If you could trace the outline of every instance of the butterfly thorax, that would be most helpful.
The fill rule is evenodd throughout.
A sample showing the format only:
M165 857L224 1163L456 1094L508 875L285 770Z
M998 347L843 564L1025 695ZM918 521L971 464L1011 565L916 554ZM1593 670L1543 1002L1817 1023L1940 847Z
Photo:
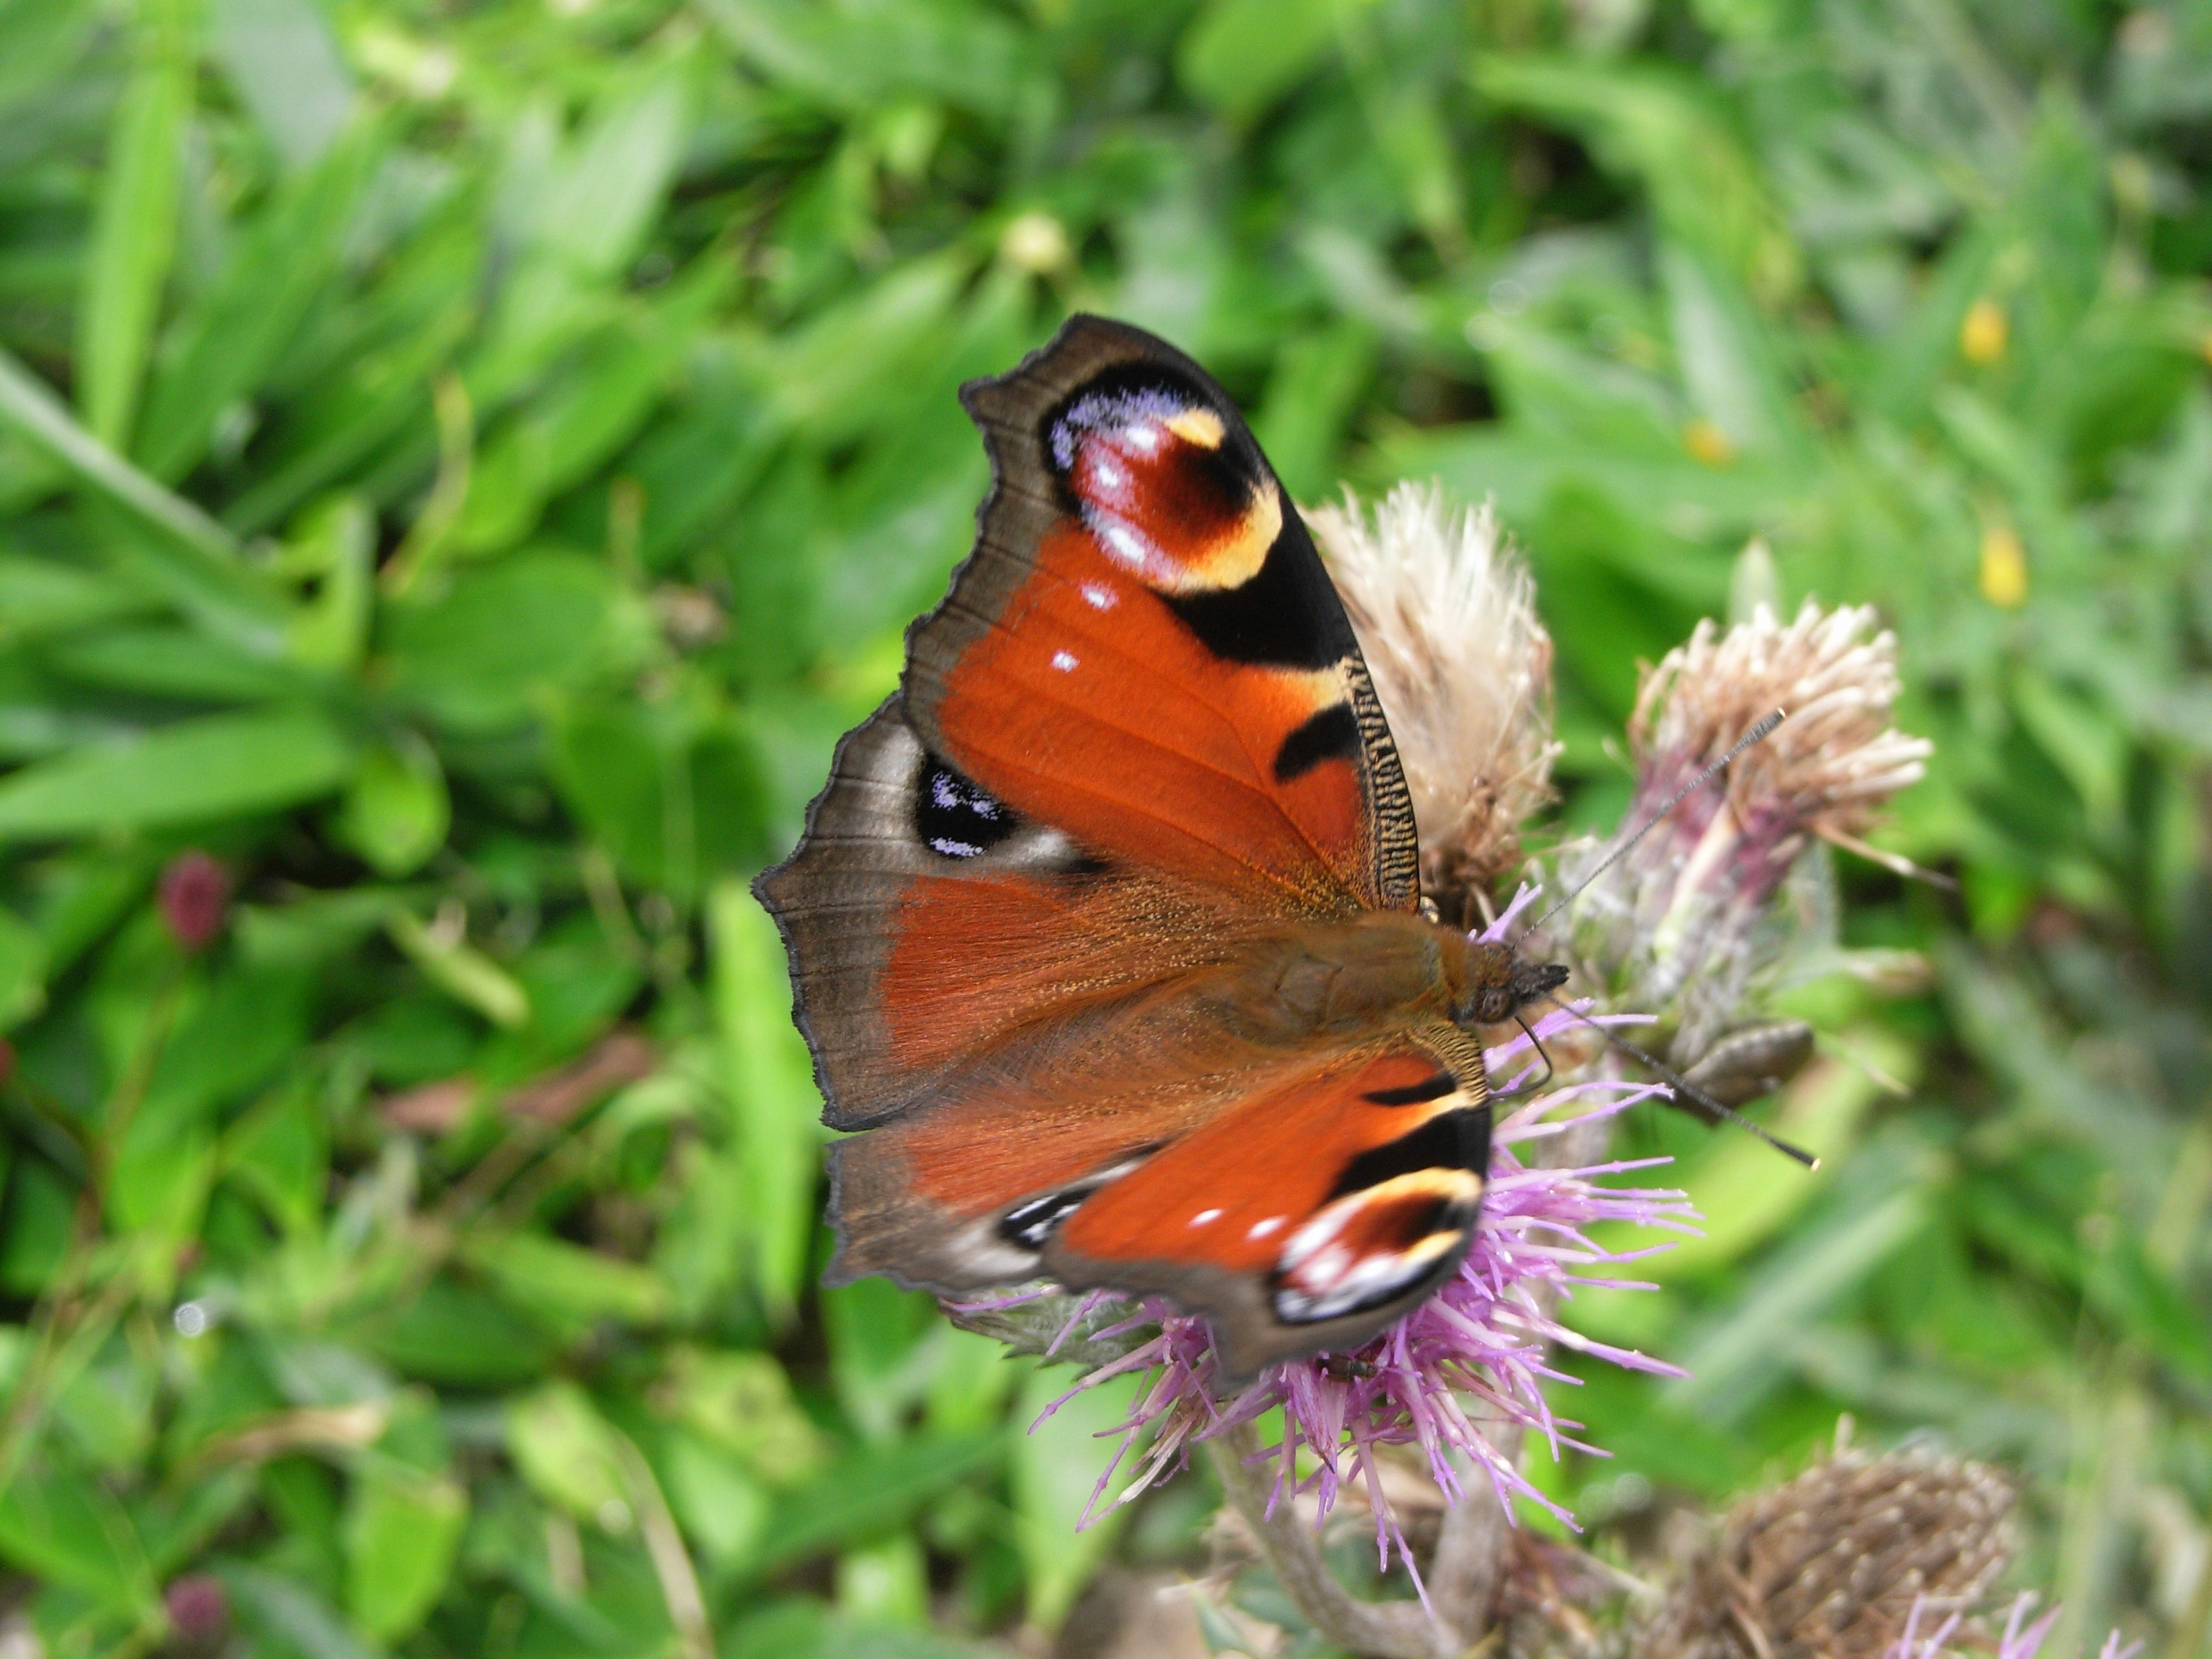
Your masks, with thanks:
M1475 940L1456 929L1413 913L1371 910L1342 921L1311 922L1279 935L1267 949L1248 951L1243 958L1235 995L1238 1021L1256 1040L1291 1044L1444 1020L1466 1027L1503 1023L1565 979L1565 968L1523 961L1506 943Z

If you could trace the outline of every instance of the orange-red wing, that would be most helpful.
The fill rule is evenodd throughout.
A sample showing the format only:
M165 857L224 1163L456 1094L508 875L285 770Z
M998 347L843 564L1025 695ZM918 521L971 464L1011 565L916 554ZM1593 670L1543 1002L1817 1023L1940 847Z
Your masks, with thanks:
M1306 531L1226 394L1190 360L1140 330L1081 316L1012 374L965 387L963 398L987 439L996 477L975 547L944 605L910 635L905 714L925 745L980 797L1022 818L1053 826L1096 858L1207 889L1275 915L1326 916L1413 906L1417 884L1413 815L1399 763L1348 622Z
M1196 980L1224 970L1268 922L1204 890L1105 865L1048 825L1024 821L981 797L922 748L893 698L842 742L797 852L754 886L784 932L799 1029L806 1034L831 1128L857 1129L922 1107L938 1109L1019 1085L1027 1098L1048 1102L1091 1087L1086 1066L1121 1079L1170 1070L1205 1072L1239 1064L1236 1036L1187 997ZM988 1163L1006 1149L979 1144L974 1157ZM1164 999L1179 1012L1144 1015Z
M1066 1285L1158 1293L1212 1319L1229 1369L1243 1375L1278 1358L1357 1345L1431 1293L1459 1261L1472 1237L1487 1168L1491 1115L1479 1048L1453 1027L1440 1027L1352 1054L1331 1056L1244 1092L1201 1126L1090 1194L1056 1223L1042 1249L1046 1268Z

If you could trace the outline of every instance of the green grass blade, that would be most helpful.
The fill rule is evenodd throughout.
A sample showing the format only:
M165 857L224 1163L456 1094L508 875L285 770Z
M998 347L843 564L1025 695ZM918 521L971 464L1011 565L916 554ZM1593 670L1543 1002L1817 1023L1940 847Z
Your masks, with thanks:
M230 532L193 505L145 476L75 421L52 391L3 350L0 350L0 422L59 464L93 495L155 534L125 551L132 562L211 630L271 656L282 648L287 611L277 591L242 563L240 545Z
M181 10L174 0L148 0L139 21L133 69L114 116L78 312L78 402L89 429L112 447L123 448L131 426L176 243L179 164L183 135L191 109L192 66Z

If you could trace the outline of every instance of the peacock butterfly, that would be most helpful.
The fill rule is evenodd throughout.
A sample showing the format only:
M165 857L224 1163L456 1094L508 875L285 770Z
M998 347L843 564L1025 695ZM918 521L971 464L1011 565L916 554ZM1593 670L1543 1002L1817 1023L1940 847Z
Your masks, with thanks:
M1492 1118L1479 1025L1504 1021L1566 975L1441 924L1419 904L1413 808L1389 732L1346 616L1304 526L1231 400L1190 358L1136 327L1080 315L1011 374L962 389L994 467L975 547L939 606L909 629L902 687L842 742L795 854L756 884L781 927L830 1127L854 1133L832 1150L833 1283L874 1273L945 1295L1048 1276L1067 1286L1155 1294L1211 1322L1229 1372L1362 1342L1420 1302L1456 1267L1472 1237L1486 1182Z

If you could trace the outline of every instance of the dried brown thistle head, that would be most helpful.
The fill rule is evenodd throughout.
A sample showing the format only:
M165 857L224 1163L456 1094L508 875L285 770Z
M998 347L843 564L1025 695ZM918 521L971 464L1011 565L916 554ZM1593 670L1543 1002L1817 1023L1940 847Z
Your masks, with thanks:
M1741 1500L1729 1515L1719 1539L1693 1559L1685 1578L1650 1627L1642 1648L1656 1659L1879 1659L1902 1634L1917 1598L1925 1598L1923 1615L1971 1608L1980 1601L2012 1555L2014 1489L2003 1475L1983 1465L1921 1452L1901 1451L1875 1457L1842 1451L1778 1488Z
M1419 825L1423 888L1452 919L1464 921L1467 902L1520 862L1518 825L1550 799L1552 643L1536 613L1533 581L1524 565L1506 549L1493 512L1455 505L1438 487L1401 483L1370 514L1348 489L1343 503L1311 509L1305 514L1351 619L1398 749Z
M1920 778L1932 744L1896 729L1891 714L1900 690L1896 641L1868 606L1824 610L1809 599L1786 625L1762 604L1751 620L1723 631L1707 620L1644 678L1629 728L1638 765L1638 798L1665 799L1773 709L1785 709L1790 718L1771 736L1740 756L1705 800L1685 802L1685 816L1702 836L1717 812L1726 811L1731 832L1742 843L1733 860L1736 879L1761 897L1811 835L1854 847L1891 796Z
M1692 1062L1743 1018L1758 981L1831 919L1823 866L1802 856L1823 839L1897 866L1902 862L1858 841L1895 793L1921 777L1931 745L1896 728L1892 714L1900 690L1896 641L1867 607L1825 610L1809 601L1785 624L1762 605L1751 620L1722 630L1708 621L1646 675L1630 729L1638 772L1633 801L1613 841L1563 858L1561 875L1571 890L1592 876L1573 902L1576 948L1624 1003L1657 1012L1677 1030L1671 1048L1677 1065ZM1788 718L1713 778L1701 775L1778 709ZM1626 837L1647 824L1650 832L1630 844Z

